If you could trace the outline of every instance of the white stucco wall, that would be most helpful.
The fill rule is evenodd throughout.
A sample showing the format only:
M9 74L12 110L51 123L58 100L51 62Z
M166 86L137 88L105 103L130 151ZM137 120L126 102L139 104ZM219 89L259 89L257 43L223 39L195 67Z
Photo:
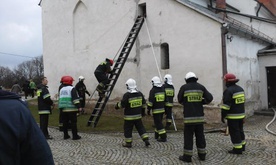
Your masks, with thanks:
M48 1L43 1L42 7L43 27L43 51L45 71L45 76L48 76L50 93L53 95L57 92L61 76L66 75L71 75L77 80L78 76L82 75L86 78L85 82L88 89L91 93L96 88L97 82L93 73L98 64L106 58L113 58L119 49L131 28L137 15L137 1L133 0L124 1L118 0L111 1L107 0L98 1L94 0L83 0L80 9L75 10L76 5L80 1L58 0L54 2ZM194 71L199 78L199 82L203 84L214 96L214 104L216 105L220 102L222 93L222 82L221 45L220 24L174 1L160 0L152 0L146 2L147 8L147 21L150 34L159 67L160 69L160 44L165 42L169 44L170 56L170 70L161 70L161 78L167 73L172 74L175 87L177 93L181 85L185 83L184 77L187 72ZM151 86L150 80L154 76L159 75L155 63L147 32L146 25L144 24L138 37L136 44L132 50L128 60L114 89L111 98L121 97L126 90L124 84L127 79L131 77L137 80L138 87L147 97ZM80 29L85 29L85 32L88 37L82 36L86 42L82 44L76 43L75 34L80 32ZM81 18L86 22L82 23ZM135 58L138 62L133 62ZM75 15L72 12L77 11ZM82 13L85 17L81 17ZM80 46L76 48L76 44Z
M254 111L260 109L263 99L260 94L261 89L263 84L260 84L260 80L259 65L257 55L258 50L266 46L258 42L251 41L245 38L235 35L228 33L228 37L233 36L233 41L227 40L226 45L227 43L227 71L236 75L240 80L237 84L241 86L245 90L246 98L246 109L248 114L252 115Z

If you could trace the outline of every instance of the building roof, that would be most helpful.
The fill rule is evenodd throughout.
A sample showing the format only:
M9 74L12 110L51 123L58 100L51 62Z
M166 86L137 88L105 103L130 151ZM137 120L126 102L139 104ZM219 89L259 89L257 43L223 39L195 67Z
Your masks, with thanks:
M222 27L224 27L229 31L234 34L235 34L255 40L262 42L268 43L274 45L276 45L272 38L265 34L235 19L230 17L230 16L225 17L225 13L217 13L205 7L195 3L188 0L175 0L185 6L194 10L201 14L202 14L222 24L227 25Z
M263 56L272 55L276 55L276 46L270 46L266 47L258 51L258 56Z

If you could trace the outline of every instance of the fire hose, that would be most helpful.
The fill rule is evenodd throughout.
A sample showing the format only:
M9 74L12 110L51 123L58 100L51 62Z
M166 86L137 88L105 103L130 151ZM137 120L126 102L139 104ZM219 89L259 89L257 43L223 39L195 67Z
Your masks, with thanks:
M266 131L267 131L272 134L275 135L276 135L276 133L270 130L268 127L275 121L276 117L276 112L274 108L271 109L274 111L274 116L272 120L266 125Z

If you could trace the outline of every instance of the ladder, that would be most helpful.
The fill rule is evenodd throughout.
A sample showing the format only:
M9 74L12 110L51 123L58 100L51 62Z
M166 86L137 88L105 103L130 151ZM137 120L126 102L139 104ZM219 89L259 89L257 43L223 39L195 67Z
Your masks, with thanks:
M127 38L117 59L115 60L116 62L114 66L111 74L109 74L108 81L107 85L106 85L104 90L105 92L105 97L99 97L99 98L94 108L87 124L87 126L89 126L93 123L92 127L96 127L98 122L105 107L107 102L108 102L110 96L117 81L125 63L127 59L134 44L139 33L144 22L144 17L140 16L139 15L136 19L134 24L132 28L129 33Z

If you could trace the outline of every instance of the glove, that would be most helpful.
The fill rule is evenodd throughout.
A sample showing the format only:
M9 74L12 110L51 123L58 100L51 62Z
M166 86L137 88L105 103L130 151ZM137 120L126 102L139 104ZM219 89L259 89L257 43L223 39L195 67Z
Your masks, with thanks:
M222 123L225 123L225 118L227 114L226 115L226 111L225 113L223 109L221 112L221 119Z
M118 105L120 103L116 103L115 108L116 110L120 109Z

